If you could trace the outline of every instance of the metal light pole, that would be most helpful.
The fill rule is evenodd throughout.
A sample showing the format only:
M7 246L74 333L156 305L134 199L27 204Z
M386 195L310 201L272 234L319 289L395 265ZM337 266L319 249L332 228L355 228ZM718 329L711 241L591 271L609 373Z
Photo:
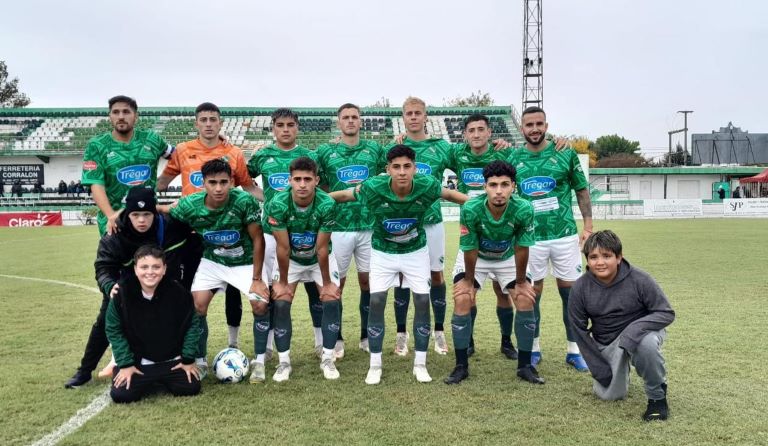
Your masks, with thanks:
M676 112L684 114L684 128L682 129L684 132L684 165L687 165L688 147L688 139L687 134L688 130L687 121L687 115L694 112L691 110L682 110Z

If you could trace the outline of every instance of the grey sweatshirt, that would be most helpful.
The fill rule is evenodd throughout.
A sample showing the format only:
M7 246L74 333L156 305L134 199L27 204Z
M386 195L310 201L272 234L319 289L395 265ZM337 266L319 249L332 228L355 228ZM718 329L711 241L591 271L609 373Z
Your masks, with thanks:
M673 322L675 315L666 296L656 282L645 272L631 266L626 259L622 259L616 276L610 284L603 284L589 270L573 284L569 299L568 312L573 331L577 338L577 343L593 377L604 386L608 386L613 378L610 366L600 353L597 344L608 345L620 336L619 346L628 352L633 353L644 336L651 331L661 330Z

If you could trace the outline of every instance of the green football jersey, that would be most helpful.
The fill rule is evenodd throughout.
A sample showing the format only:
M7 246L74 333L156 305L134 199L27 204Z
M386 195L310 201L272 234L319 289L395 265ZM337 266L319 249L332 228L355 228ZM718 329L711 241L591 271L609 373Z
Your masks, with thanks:
M358 145L351 147L342 143L330 144L324 144L318 147L317 156L320 169L321 184L327 185L332 192L346 189L353 187L369 178L384 172L386 164L383 149L377 142L369 140L361 140ZM341 232L349 232L373 229L373 219L369 210L358 202L338 203L336 208L337 216L334 231Z
M265 200L265 204L270 202L275 195L289 187L289 165L295 159L304 156L306 156L316 161L316 152L302 146L297 146L289 150L284 150L272 144L257 151L251 158L248 163L248 171L252 178L262 175L262 184ZM270 234L270 229L268 225L263 224L265 233Z
M577 229L572 210L572 190L578 191L587 188L588 184L575 151L571 149L556 151L554 142L550 142L541 152L533 152L525 148L514 149L507 160L517 169L516 179L519 195L533 204L536 221L536 241L552 240L577 234Z
M291 196L291 189L289 188L284 191L277 193L265 207L266 220L272 231L288 231L290 246L290 259L302 265L311 265L317 263L316 246L317 238L319 232L331 233L335 225L336 211L336 201L322 190L316 188L316 195L311 205L303 209L297 207Z
M372 248L385 253L398 254L412 252L426 246L426 235L423 227L427 213L432 209L433 203L439 202L442 191L441 182L431 176L416 174L413 180L413 187L411 193L402 200L391 189L391 176L377 176L369 179L361 184L359 188L355 190L355 197L372 212L374 219L374 228L372 238Z
M483 176L483 168L493 161L499 160L506 161L510 153L510 149L506 149L497 151L492 144L488 144L487 150L483 153L479 155L474 154L470 146L465 143L451 145L447 158L446 167L454 172L457 176L457 190L467 195L471 198L484 194L485 192L484 188L485 180Z
M230 189L228 202L219 209L209 209L205 204L206 191L202 191L181 198L176 206L171 209L170 215L175 218L187 224L202 237L204 245L203 258L225 266L234 266L249 265L253 263L253 242L248 231L248 226L252 223L260 224L260 208L258 202L250 193L237 189Z
M522 246L533 246L535 242L534 216L532 204L512 194L510 201L501 217L497 221L493 216L487 206L487 197L483 195L471 199L462 206L460 216L460 251L467 251L478 250L478 257L487 260L506 260L513 256L515 245Z
M162 156L169 157L173 151L173 147L167 143L156 133L150 130L136 129L130 143L125 143L114 140L110 132L95 137L89 141L86 147L83 160L82 185L100 185L104 187L110 204L115 211L124 207L123 200L131 187L142 185L153 188L156 186L158 159ZM106 221L106 217L99 210L99 218Z
M448 153L452 145L441 138L428 138L422 141L414 141L406 137L402 144L414 149L416 156L416 161L417 173L424 175L430 175L437 179L442 185L444 170L445 172ZM442 217L440 199L433 204L433 206L425 217L424 224L435 224L443 221ZM384 151L385 157L389 149L396 144L389 144Z

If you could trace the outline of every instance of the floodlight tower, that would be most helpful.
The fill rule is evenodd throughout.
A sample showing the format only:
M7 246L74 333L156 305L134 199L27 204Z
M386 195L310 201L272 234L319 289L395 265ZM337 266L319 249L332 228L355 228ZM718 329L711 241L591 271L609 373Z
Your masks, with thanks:
M524 21L523 30L524 34L523 51L523 68L522 109L531 106L538 106L543 108L543 62L542 29L542 0L523 0L524 6Z

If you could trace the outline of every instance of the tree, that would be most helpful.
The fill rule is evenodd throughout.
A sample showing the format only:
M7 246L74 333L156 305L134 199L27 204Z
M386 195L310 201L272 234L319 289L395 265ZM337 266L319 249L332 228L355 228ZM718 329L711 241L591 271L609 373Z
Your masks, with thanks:
M31 101L24 93L19 92L18 87L19 78L14 78L8 82L8 77L9 77L6 63L4 61L0 61L0 108L20 108L29 105Z
M573 136L566 137L568 140L571 146L577 153L582 154L587 154L589 157L589 167L595 167L597 163L597 155L594 149L594 142L585 136Z
M383 97L383 96L379 99L373 104L369 107L376 108L387 108L392 107L389 98Z
M636 141L630 141L615 134L613 135L607 135L599 137L595 142L594 147L596 153L599 159L621 153L634 154L640 150L640 143Z
M458 96L452 99L443 98L443 102L444 106L453 107L479 107L492 106L494 102L489 93L483 93L480 89L476 92L473 92L467 97Z
M603 157L598 160L595 167L602 168L624 168L645 167L649 167L649 162L643 157L637 154L631 153L616 153L612 155Z

